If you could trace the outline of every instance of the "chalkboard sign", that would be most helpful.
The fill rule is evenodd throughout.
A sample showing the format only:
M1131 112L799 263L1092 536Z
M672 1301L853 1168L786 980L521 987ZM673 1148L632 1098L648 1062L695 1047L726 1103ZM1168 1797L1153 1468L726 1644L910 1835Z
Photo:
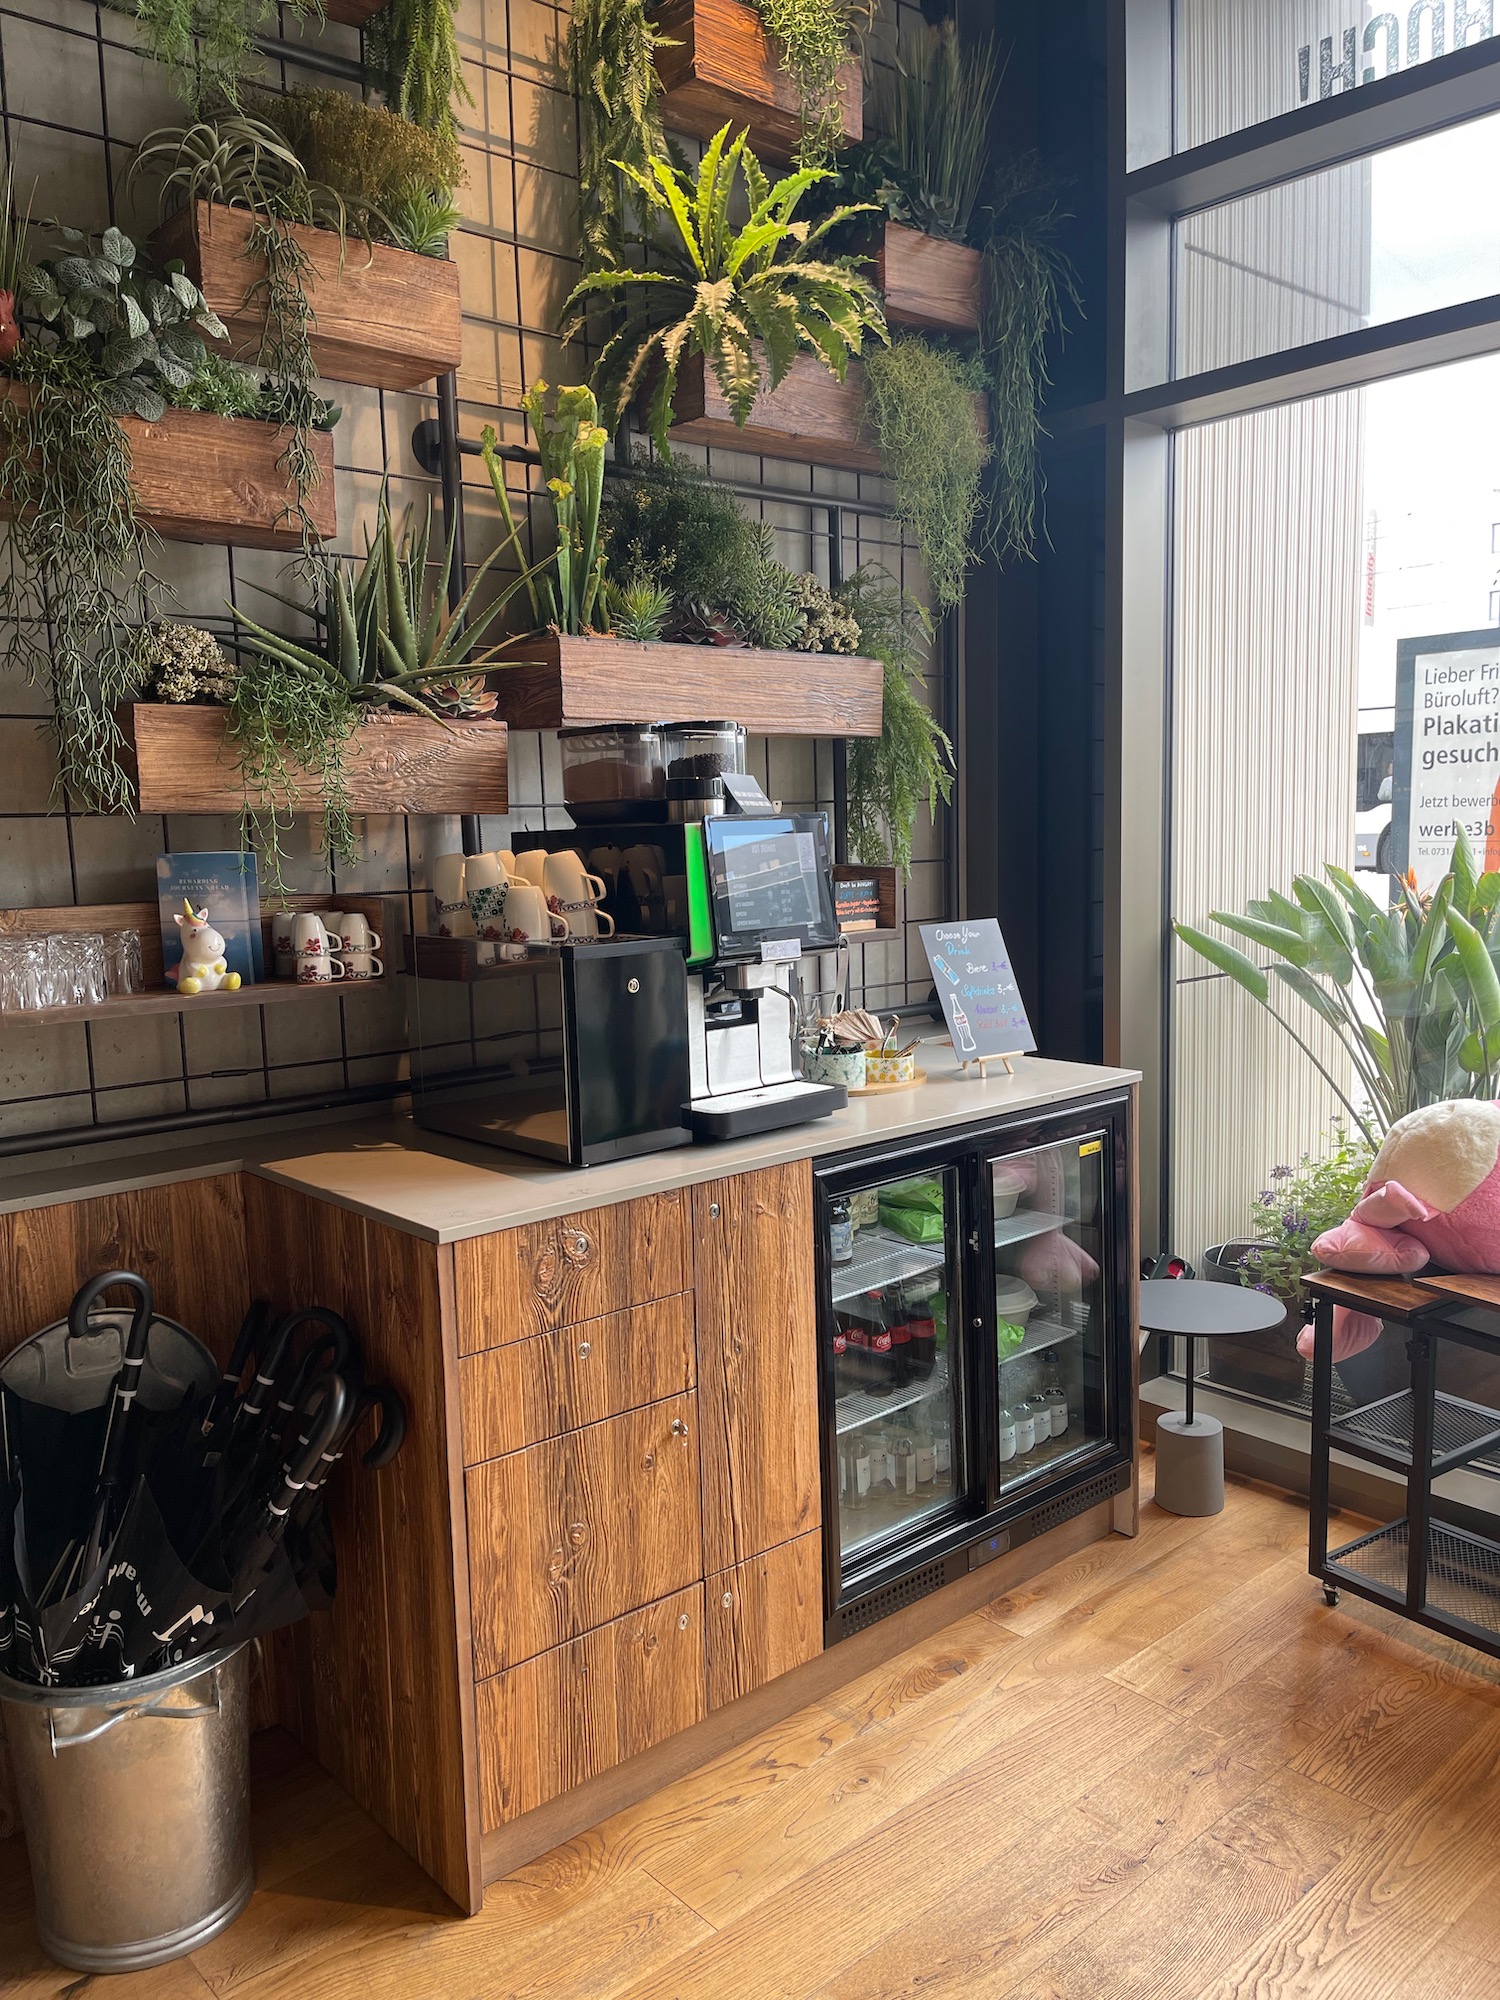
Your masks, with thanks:
M942 1008L960 1063L983 1062L1035 1050L1036 1043L1015 979L998 922L993 920L925 924L918 927Z

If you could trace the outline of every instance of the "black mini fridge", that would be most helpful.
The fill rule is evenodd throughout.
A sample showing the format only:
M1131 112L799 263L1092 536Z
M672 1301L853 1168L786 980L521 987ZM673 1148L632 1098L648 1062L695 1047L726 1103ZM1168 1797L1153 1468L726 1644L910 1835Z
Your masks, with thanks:
M817 1172L820 1379L823 1450L826 1638L830 1644L1129 1487L1132 1457L1130 1279L1129 1098L1122 1093L971 1127L943 1140L839 1158Z

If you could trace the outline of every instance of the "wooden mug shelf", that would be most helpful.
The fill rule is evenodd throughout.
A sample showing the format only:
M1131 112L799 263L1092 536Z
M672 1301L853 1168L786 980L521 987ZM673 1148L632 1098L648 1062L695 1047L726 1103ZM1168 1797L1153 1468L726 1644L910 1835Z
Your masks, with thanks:
M109 997L101 1001L38 1009L0 1008L0 1021L47 1025L271 1005L304 1004L331 993L350 997L387 989L389 976L357 981L338 980L306 985L269 976L273 962L270 915L262 914L263 951L268 977L260 984L195 996L183 995L164 983L159 904L146 902L0 909L0 938L135 931L140 935L144 992ZM347 914L360 913L375 934L386 936L387 910L382 898L328 891L287 897L285 905L298 911L336 908Z

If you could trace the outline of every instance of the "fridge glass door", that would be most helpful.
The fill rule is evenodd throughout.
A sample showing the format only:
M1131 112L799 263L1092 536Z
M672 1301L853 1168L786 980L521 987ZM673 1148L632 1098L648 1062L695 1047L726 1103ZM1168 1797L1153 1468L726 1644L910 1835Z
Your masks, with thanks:
M952 1166L920 1177L890 1181L833 1198L826 1207L832 1299L833 1368L840 1548L845 1573L883 1544L903 1540L955 1506L967 1489L961 1425L957 1271L959 1238L957 1171Z
M990 1162L994 1248L998 1407L995 1414L1001 1496L1109 1440L1108 1344L1111 1138L1105 1131L1003 1156Z

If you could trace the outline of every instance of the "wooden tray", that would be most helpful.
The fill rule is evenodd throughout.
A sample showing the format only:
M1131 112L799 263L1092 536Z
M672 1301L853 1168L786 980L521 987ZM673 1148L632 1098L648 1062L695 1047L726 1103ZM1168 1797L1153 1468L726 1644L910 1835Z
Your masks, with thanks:
M848 1095L852 1098L866 1095L885 1094L907 1090L919 1087L927 1082L927 1073L919 1067L910 1080L869 1084L850 1089Z

